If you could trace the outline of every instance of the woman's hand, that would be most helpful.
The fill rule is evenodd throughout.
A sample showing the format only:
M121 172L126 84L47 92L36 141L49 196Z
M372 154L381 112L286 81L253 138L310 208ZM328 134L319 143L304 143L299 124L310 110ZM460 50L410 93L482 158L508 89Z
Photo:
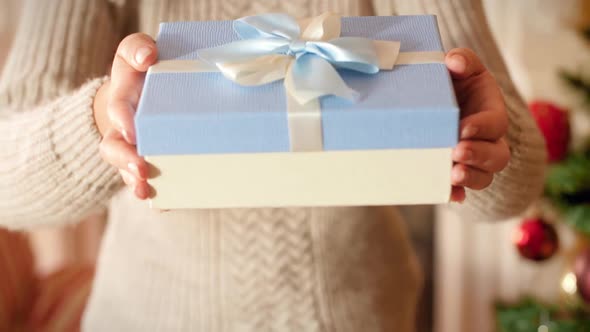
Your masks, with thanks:
M465 198L465 187L477 190L484 189L492 183L494 174L503 170L507 165L510 159L510 152L509 147L504 138L508 129L508 116L506 111L502 94L494 78L487 70L475 53L468 49L454 49L447 54L445 62L452 76L456 94L461 111L460 136L460 141L453 153L454 164L451 175L453 187L451 198L452 201L462 202Z
M128 36L120 43L113 62L111 74L111 81L102 86L98 92L94 102L94 113L97 125L103 137L100 147L101 157L109 163L118 168L124 181L132 190L139 199L150 198L151 190L146 180L148 176L148 166L144 159L137 154L134 121L134 116L143 86L146 70L157 61L157 49L154 41L147 35L138 33Z

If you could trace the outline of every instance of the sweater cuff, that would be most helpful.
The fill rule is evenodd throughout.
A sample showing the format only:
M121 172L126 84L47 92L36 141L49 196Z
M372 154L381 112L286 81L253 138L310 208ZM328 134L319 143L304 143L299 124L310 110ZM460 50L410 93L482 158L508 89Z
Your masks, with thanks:
M105 205L112 194L118 189L121 182L116 169L104 161L100 155L99 148L102 137L95 122L93 111L94 99L98 90L108 78L104 77L90 81L84 85L75 93L59 101L53 111L49 129L50 140L53 146L55 158L63 172L62 175L64 180L70 183L72 196L77 197L75 201L79 206L80 211L94 210Z

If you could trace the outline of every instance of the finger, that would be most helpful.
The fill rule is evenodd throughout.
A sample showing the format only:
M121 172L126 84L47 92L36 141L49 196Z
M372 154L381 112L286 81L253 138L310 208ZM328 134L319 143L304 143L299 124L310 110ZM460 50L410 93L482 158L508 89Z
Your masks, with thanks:
M157 60L157 49L154 41L147 35L138 33L126 37L120 44L114 59L111 73L110 100L108 107L112 122L119 130L126 132L126 139L130 143L135 144L135 133L132 120L135 109L138 103L147 69Z
M144 180L142 180L137 183L133 192L137 198L143 200L148 199L152 197L151 193L152 191L150 185Z
M129 187L136 197L143 200L151 197L150 192L151 194L151 188L146 180L137 179L136 176L125 170L119 170L125 184Z
M499 109L491 109L487 111L476 112L463 118L460 123L460 139L464 140L468 139L473 140L479 140L496 141L505 136L508 130L509 122L508 117L503 108Z
M456 186L460 186L467 187L472 189L479 190L483 189L487 187L492 183L493 179L493 173L483 171L461 164L456 164L453 168L451 174L451 179L452 185Z
M125 184L129 187L134 189L137 183L137 179L134 175L127 171L122 169L120 169L119 172Z
M507 165L510 159L510 152L507 144L503 138L495 142L479 141L470 141L472 140L461 141L453 151L453 161L459 163L473 167L483 171L496 173L504 169Z
M474 51L466 48L456 48L447 53L445 59L445 63L453 79L457 79L461 80L480 75L488 71Z
M111 76L112 77L111 94L112 98L127 100L133 105L137 104L142 87L146 70L157 60L157 49L154 41L148 35L137 33L127 37L120 43L113 61Z
M131 105L129 101L120 99L116 99L109 102L107 109L107 113L111 123L113 123L116 130L120 131L123 137L127 143L134 145L136 144L136 137L134 127L134 121L135 107Z
M500 113L507 118L507 115L503 96L494 77L489 73L466 80L453 81L456 96L461 110L461 118L482 112L487 112Z
M120 67L129 71L138 72L146 72L152 64L156 62L157 58L157 48L154 40L149 35L142 33L135 33L124 38L119 45L116 52L114 63L124 64L127 66Z
M508 122L503 96L495 79L474 52L468 49L455 49L447 54L446 60L447 66L453 78L453 82L458 102L461 108L461 116L465 117L482 112L492 112L497 114L497 116Z
M144 159L139 156L138 155L134 146L125 141L119 132L115 130L109 130L105 135L100 145L100 153L103 159L118 169L127 171L136 177L138 181L147 179L149 173L147 164Z
M453 202L463 203L466 197L466 195L464 187L457 186L453 186L452 189L451 195L451 199L449 199Z
M108 162L118 168L124 182L134 193L134 195L140 199L146 199L150 197L151 189L146 180L147 176L147 165L144 160L137 155L133 146L126 142L118 131L114 130L110 130L105 136L100 146L100 152L102 157Z

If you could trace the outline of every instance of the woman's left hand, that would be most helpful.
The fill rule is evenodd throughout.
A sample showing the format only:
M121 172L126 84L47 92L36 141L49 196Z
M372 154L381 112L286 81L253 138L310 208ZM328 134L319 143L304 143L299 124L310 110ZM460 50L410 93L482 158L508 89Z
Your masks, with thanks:
M452 170L451 177L453 187L451 201L461 202L466 198L465 188L480 190L484 189L492 183L495 173L502 171L508 164L510 157L510 149L504 137L508 129L508 118L502 94L494 78L474 52L468 49L453 49L447 55L445 60L447 67L451 74L458 102L461 110L460 135L460 141L454 150L452 156L455 163Z

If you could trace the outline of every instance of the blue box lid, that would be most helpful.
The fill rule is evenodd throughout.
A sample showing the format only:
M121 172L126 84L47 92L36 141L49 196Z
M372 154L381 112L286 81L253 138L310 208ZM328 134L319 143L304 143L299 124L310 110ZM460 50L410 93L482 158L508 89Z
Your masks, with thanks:
M286 107L286 97L282 81L256 87L242 87L217 73L151 73L147 75L135 120L139 155L167 155L221 153L286 152L290 149ZM360 92L361 100L353 102L330 96L321 98L324 150L414 149L454 147L458 139L459 111L449 73L443 64L398 65L391 71L384 71L371 75L342 70L341 75L350 87ZM357 36L380 40L401 40L401 52L443 51L435 15L421 16L343 17L342 22L342 36ZM220 45L240 39L232 30L232 21L162 23L157 41L160 60L198 60L197 52L201 49Z

